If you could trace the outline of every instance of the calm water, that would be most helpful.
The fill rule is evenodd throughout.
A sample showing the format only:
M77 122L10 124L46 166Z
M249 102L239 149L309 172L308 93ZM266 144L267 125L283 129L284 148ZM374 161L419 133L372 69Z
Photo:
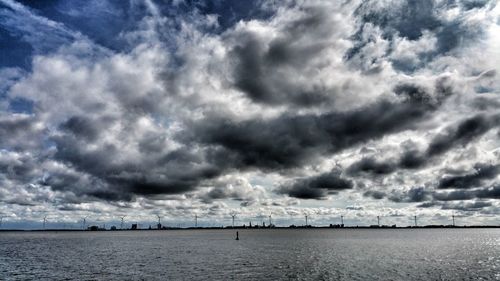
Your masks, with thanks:
M92 232L28 232L0 233L0 280L500 280L500 229L461 229L373 230L365 229L353 230L305 229L287 230L275 229L271 230L239 230L241 240L234 241L235 230Z

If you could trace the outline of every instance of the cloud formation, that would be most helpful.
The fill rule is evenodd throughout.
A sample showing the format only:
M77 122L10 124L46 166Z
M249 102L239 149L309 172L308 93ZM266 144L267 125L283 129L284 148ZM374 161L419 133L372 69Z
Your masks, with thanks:
M354 185L352 181L344 178L340 175L339 171L331 171L331 172L307 178L304 178L296 180L290 185L281 186L277 191L278 193L285 194L292 197L303 199L324 199L330 194L335 194L339 191L348 189L352 189Z
M378 161L372 157L366 157L354 163L348 168L348 172L352 174L367 173L378 175L390 174L397 170L404 169L416 169L428 164L437 157L455 148L460 149L497 126L498 120L498 116L489 116L477 115L462 121L457 126L451 126L432 138L426 150L423 153L415 149L408 149L402 153L398 160L394 160L390 159L386 160Z
M127 209L148 210L163 208L172 214L181 210L202 211L222 216L236 208L254 214L271 211L289 215L301 213L298 208L337 204L345 209L360 200L355 212L369 214L382 202L400 211L420 209L455 209L465 211L499 212L498 191L498 127L500 44L498 38L500 9L495 1L282 1L255 1L251 3L162 1L135 1L120 4L106 1L88 1L78 4L34 4L5 0L0 1L0 40L24 51L11 56L25 55L23 64L1 57L0 77L0 201L20 212L29 212L20 206L30 206L39 211L84 210L99 205L99 211Z

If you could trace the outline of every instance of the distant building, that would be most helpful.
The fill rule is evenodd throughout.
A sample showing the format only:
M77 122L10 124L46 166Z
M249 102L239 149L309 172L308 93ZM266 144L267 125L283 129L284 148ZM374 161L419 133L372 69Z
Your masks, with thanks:
M330 224L329 227L332 228L342 228L345 226L342 224Z
M111 226L110 230L117 230L116 226Z
M138 228L137 224L132 224L131 226L131 230L137 230Z

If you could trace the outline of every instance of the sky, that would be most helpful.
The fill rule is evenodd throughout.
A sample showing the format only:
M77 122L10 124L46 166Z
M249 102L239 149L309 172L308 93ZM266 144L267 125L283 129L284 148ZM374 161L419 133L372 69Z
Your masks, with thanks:
M260 223L270 216L276 225L303 224L306 213L312 225L337 224L342 216L346 225L372 225L380 215L382 224L412 225L415 214L420 224L450 224L454 214L458 224L500 224L500 79L500 8L494 0L428 0L246 1L132 0L128 1L82 0L67 1L0 0L0 214L3 228L40 228L44 217L50 227L78 228L82 223L116 225L124 215L126 223L154 224L159 214L165 226L192 226L196 214L200 226L231 225L231 214L236 214L236 224Z

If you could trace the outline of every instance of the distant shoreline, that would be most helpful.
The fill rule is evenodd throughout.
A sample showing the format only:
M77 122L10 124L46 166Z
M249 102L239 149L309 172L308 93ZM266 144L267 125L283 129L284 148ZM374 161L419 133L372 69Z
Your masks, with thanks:
M500 225L478 225L464 226L442 225L426 225L424 226L408 226L404 227L384 226L350 226L340 227L318 226L303 226L281 227L249 227L237 226L233 227L229 226L223 227L167 227L160 229L151 229L147 228L141 229L99 229L95 230L85 229L32 229L28 230L24 229L0 229L0 232L117 232L140 231L158 231L181 230L233 230L231 229L240 230L261 230L265 229L269 230L278 229L329 229L333 230L350 229L383 229L385 230L390 229L394 230L409 229L461 229L496 228L500 228Z

